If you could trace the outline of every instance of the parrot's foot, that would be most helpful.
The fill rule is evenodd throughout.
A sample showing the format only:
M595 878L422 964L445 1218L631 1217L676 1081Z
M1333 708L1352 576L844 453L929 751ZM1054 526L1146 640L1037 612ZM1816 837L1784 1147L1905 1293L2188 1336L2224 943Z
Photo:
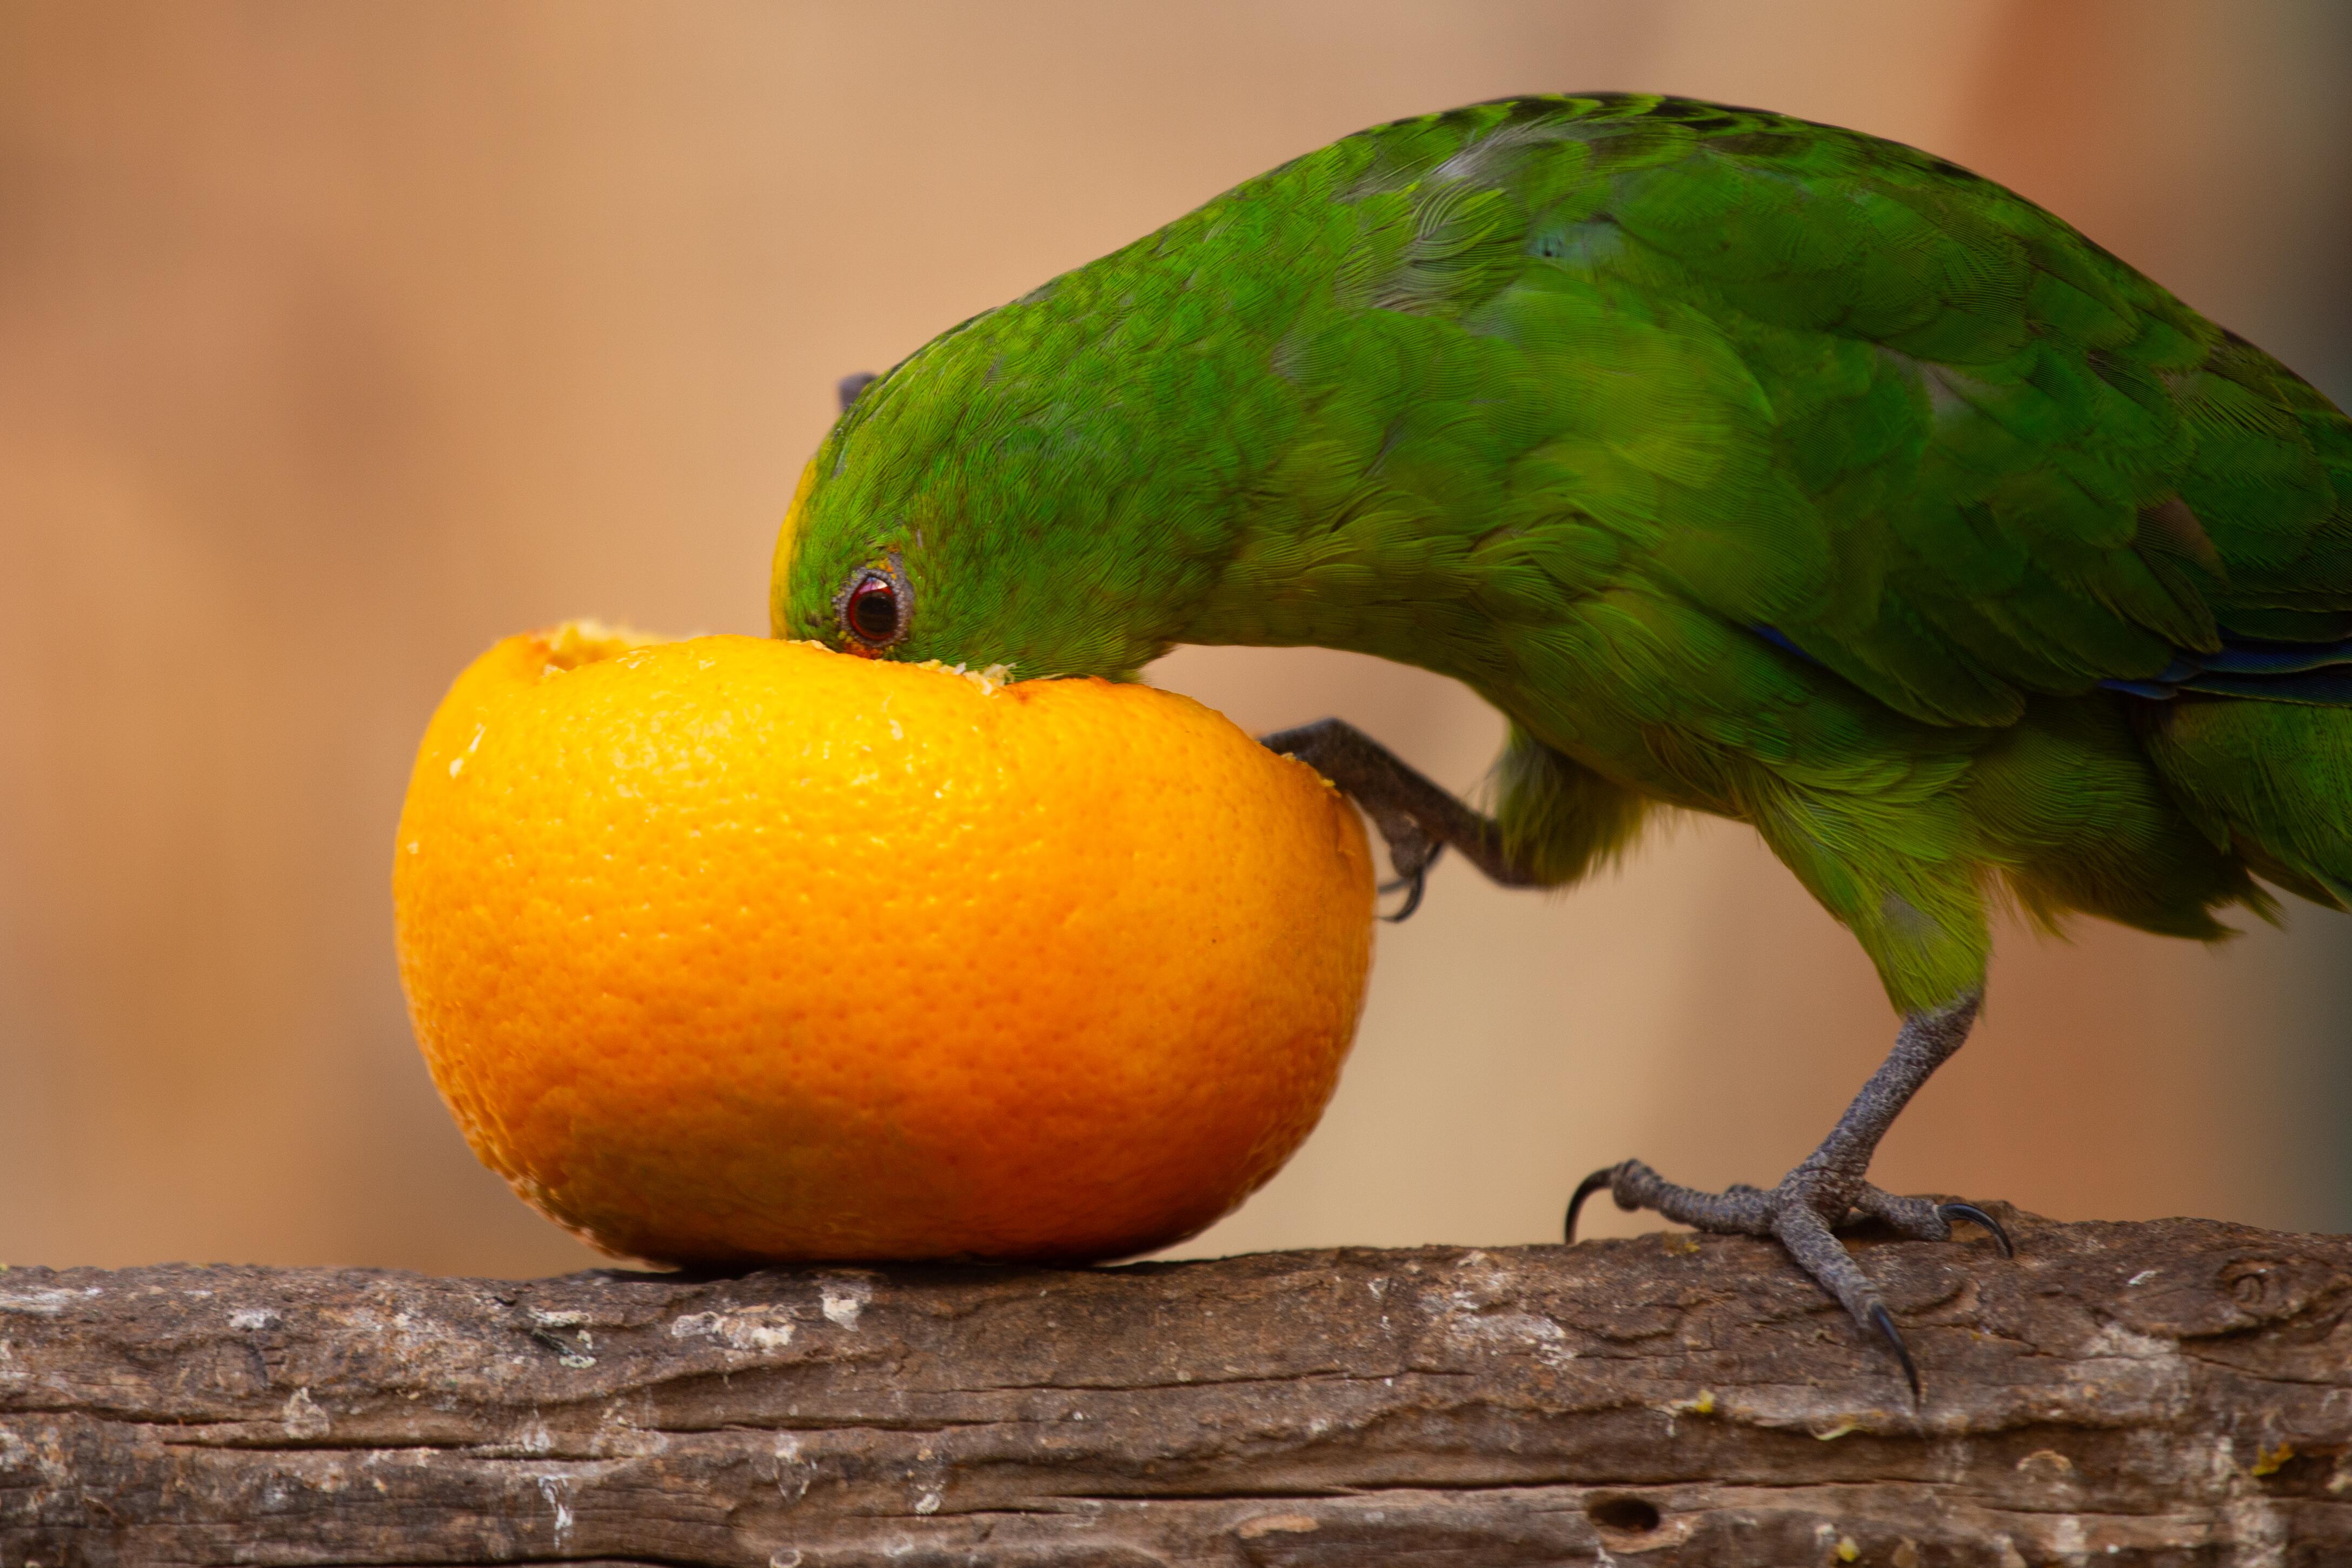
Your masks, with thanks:
M1939 1241L1950 1239L1952 1220L1968 1220L1986 1227L2005 1258L2015 1255L2011 1239L1997 1221L1977 1205L1895 1195L1865 1183L1850 1190L1801 1165L1770 1191L1738 1184L1718 1194L1669 1183L1639 1160L1630 1160L1586 1177L1570 1203L1565 1229L1572 1242L1579 1210L1587 1197L1606 1187L1622 1210L1646 1210L1706 1231L1776 1237L1804 1271L1833 1296L1865 1331L1882 1335L1903 1368L1916 1400L1922 1386L1914 1359L1872 1282L1833 1233L1853 1217L1876 1218L1909 1238Z
M1386 843L1396 878L1381 891L1406 890L1402 907L1384 919L1396 922L1412 915L1422 900L1429 869L1447 847L1454 847L1501 886L1530 886L1536 881L1531 870L1505 849L1499 826L1420 773L1353 726L1336 719L1326 720L1258 738L1263 745L1307 763L1348 795L1368 815Z
M1891 1194L1864 1180L1871 1156L1888 1126L1935 1068L1964 1042L1979 1007L1980 993L1971 993L1943 1008L1907 1016L1894 1048L1820 1147L1769 1191L1743 1184L1715 1194L1668 1183L1643 1162L1631 1160L1595 1173L1580 1184L1567 1210L1564 1235L1572 1243L1579 1212L1587 1197L1605 1187L1622 1210L1648 1210L1704 1231L1778 1237L1801 1268L1842 1304L1865 1333L1882 1335L1901 1364L1916 1401L1922 1394L1916 1363L1872 1281L1836 1237L1835 1231L1857 1217L1875 1218L1908 1238L1949 1240L1952 1220L1966 1220L1988 1229L2005 1258L2014 1256L2010 1237L1990 1215L1974 1205Z

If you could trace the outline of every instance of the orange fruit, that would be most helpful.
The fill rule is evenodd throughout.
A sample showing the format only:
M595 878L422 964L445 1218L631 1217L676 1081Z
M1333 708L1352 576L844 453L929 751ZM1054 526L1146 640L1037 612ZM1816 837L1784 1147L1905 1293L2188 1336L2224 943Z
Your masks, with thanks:
M579 623L499 642L460 676L426 730L400 822L394 881L399 963L416 1033L435 1079L476 1152L541 1211L611 1253L672 1261L971 1257L1077 1260L1131 1255L1182 1239L1229 1211L1276 1171L1318 1119L1352 1037L1369 962L1373 878L1356 812L1307 766L1268 752L1217 713L1173 693L1085 679L1011 683L741 636L660 642Z

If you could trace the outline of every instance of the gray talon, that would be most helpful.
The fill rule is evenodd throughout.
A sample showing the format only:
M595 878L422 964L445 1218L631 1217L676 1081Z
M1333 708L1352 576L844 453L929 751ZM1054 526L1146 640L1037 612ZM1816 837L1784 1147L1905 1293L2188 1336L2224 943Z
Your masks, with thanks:
M1402 906L1393 912L1379 917L1387 923L1401 923L1413 914L1422 902L1426 888L1427 868L1425 864L1413 871L1380 886L1378 891L1384 895L1401 888L1409 889Z
M1864 1331L1883 1336L1901 1365L1916 1402L1923 1386L1916 1363L1871 1280L1834 1232L1856 1213L1883 1220L1907 1238L1949 1240L1954 1219L1984 1226L2006 1256L2014 1256L2009 1237L1989 1214L1975 1205L1901 1196L1873 1186L1864 1179L1876 1144L1907 1101L1965 1038L1977 1013L1979 997L1971 993L1947 1008L1907 1016L1895 1047L1822 1143L1774 1187L1763 1190L1741 1183L1715 1194L1669 1184L1641 1161L1629 1161L1594 1173L1580 1184L1567 1212L1565 1234L1572 1242L1577 1214L1589 1195L1606 1185L1622 1208L1646 1209L1704 1231L1775 1237L1803 1271L1843 1306Z
M1886 1308L1881 1303L1874 1303L1869 1310L1870 1321L1878 1330L1900 1363L1911 1390L1915 1405L1924 1403L1922 1384L1917 1369L1904 1340Z
M2011 1238L2001 1225L1988 1213L1976 1205L1961 1202L1950 1202L1938 1206L1937 1213L1948 1222L1954 1219L1967 1220L1985 1229L1992 1237L2004 1258L2015 1258L2015 1249Z
M1567 1207L1563 1230L1565 1244L1575 1244L1578 1216L1585 1201L1593 1194L1610 1186L1619 1167L1612 1166L1592 1173L1579 1184Z

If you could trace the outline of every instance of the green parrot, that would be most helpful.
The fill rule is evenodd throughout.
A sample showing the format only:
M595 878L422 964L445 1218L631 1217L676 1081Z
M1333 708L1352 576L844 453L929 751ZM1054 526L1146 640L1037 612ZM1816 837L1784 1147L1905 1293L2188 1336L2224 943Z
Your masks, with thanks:
M2079 910L2167 935L2221 939L2220 910L2274 910L2263 884L2352 908L2352 422L2303 380L2030 202L1948 162L1895 142L1775 113L1645 94L1515 98L1376 127L1292 161L1116 252L948 331L845 401L778 544L772 629L866 656L1127 680L1177 644L1326 645L1419 666L1466 683L1509 720L1490 817L1458 801L1337 720L1264 739L1322 769L1381 830L1412 907L1432 858L1449 846L1503 884L1562 888L1624 852L1660 805L1747 822L1867 952L1903 1021L1893 1050L1820 1148L1772 1188L1696 1192L1626 1160L1582 1186L1701 1229L1772 1236L1919 1380L1880 1295L1834 1233L1862 1215L1935 1241L1982 1210L1886 1194L1865 1179L1878 1138L1975 1020L1988 963L1987 904L2006 897L2045 923Z

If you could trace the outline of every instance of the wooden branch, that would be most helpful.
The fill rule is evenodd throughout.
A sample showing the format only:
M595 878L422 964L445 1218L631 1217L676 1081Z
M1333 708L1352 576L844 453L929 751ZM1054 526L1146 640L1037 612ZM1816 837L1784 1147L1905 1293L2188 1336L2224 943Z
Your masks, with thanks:
M2209 1222L2057 1225L2019 1216L2013 1265L1988 1245L1864 1244L1928 1381L1916 1414L1891 1362L1766 1244L1674 1235L1560 1247L1296 1253L1089 1271L823 1268L710 1279L604 1273L509 1284L380 1272L184 1268L0 1272L0 1564L619 1562L820 1568L1284 1563L1787 1565L2238 1564L2300 1568L2352 1562L2352 1239L2284 1236Z

